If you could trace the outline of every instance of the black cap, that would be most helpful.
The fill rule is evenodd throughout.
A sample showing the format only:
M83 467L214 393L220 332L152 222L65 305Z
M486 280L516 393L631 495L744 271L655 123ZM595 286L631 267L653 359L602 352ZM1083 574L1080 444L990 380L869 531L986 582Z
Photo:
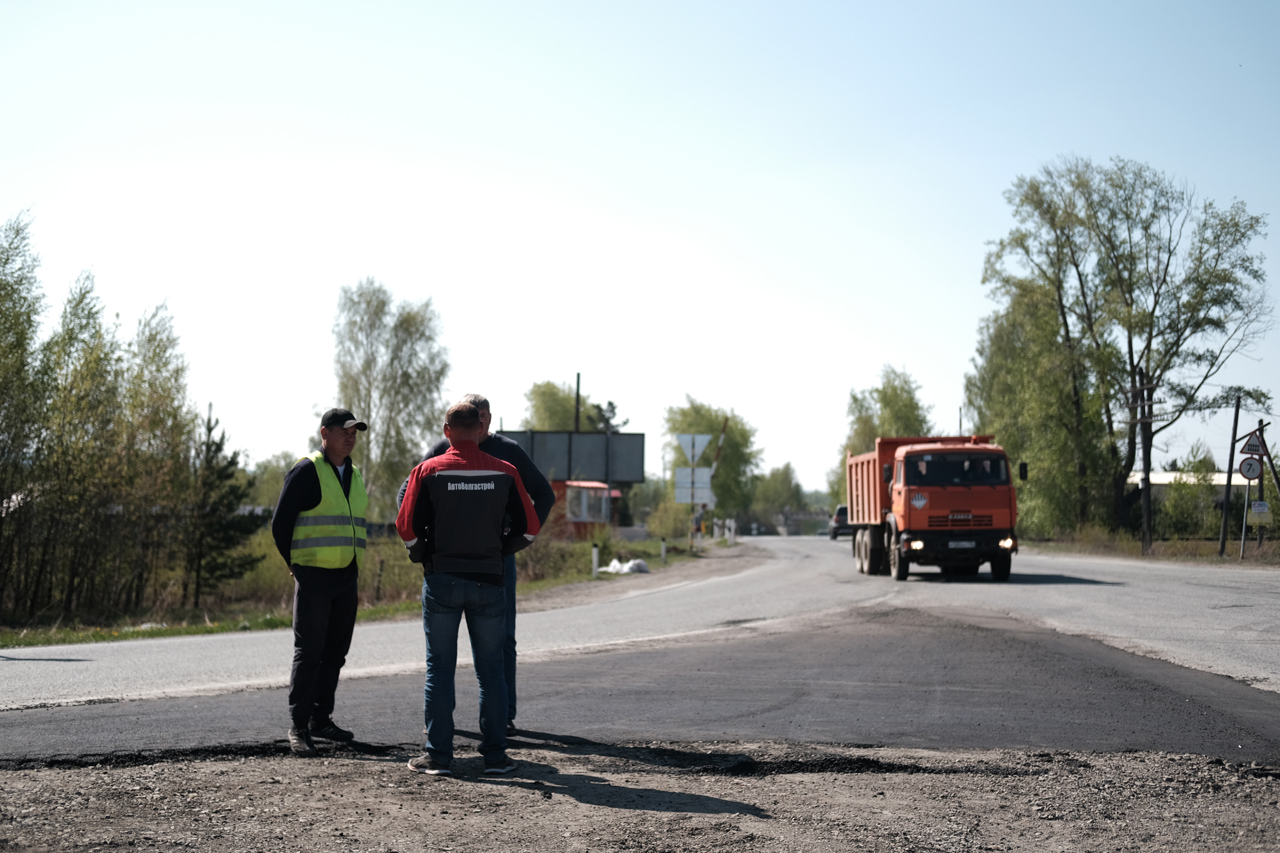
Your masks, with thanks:
M347 428L354 427L358 430L364 431L368 428L366 423L357 419L349 410L338 408L333 408L324 413L321 420L321 427L337 428Z

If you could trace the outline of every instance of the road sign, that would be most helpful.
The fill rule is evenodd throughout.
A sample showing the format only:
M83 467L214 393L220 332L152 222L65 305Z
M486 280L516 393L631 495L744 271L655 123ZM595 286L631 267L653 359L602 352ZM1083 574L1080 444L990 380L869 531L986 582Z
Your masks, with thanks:
M693 468L681 467L675 469L675 493L676 503L701 505L706 504L708 508L715 508L715 499L711 486L711 468Z
M1246 436L1244 444L1241 450L1242 454L1248 456L1262 456L1265 452L1265 447L1261 438L1256 431Z
M1258 478L1262 471L1262 466L1260 460L1254 457L1245 457L1241 462L1239 468L1239 472L1246 480L1254 480Z
M1253 501L1250 506L1247 519L1247 523L1251 525L1268 525L1272 524L1273 517L1267 501Z
M708 434L676 434L677 442L684 452L691 465L696 465L699 458L710 442L713 437Z

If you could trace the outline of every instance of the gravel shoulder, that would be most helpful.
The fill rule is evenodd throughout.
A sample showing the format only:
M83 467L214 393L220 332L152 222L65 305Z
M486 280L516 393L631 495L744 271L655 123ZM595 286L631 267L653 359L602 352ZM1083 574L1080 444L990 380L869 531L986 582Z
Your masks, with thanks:
M518 737L511 750L522 766L503 779L484 778L474 749L460 751L452 777L424 777L407 771L408 753L325 748L320 759L305 761L278 754L178 756L136 765L57 766L12 770L0 775L0 848L23 850L194 849L214 851L289 850L713 851L1152 850L1205 851L1275 849L1280 829L1278 770L1173 754L898 750L768 743L644 743L542 742Z

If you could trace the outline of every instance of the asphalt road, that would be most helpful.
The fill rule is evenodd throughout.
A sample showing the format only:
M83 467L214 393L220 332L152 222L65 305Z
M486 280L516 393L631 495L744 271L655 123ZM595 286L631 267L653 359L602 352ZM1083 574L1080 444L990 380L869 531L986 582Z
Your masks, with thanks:
M1011 582L947 581L927 572L904 583L855 575L845 540L760 539L777 557L737 575L666 587L591 605L521 615L522 726L544 738L582 737L605 740L789 739L892 746L1165 749L1272 762L1280 759L1280 694L1274 692L1280 659L1276 628L1280 572L1018 555ZM280 688L227 692L284 682L289 652L288 631L5 651L1 656L0 723L0 760L10 766L30 760L208 749L280 749L285 701ZM416 622L359 626L348 674L340 690L339 718L369 744L414 744L421 738L421 632ZM474 685L464 672L460 681L459 724L474 720Z

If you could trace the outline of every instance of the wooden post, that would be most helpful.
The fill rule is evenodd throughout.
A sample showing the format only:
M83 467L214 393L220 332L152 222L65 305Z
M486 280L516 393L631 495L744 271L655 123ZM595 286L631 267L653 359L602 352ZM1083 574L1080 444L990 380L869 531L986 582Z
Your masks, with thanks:
M1224 556L1228 532L1228 521L1231 498L1231 490L1234 462L1234 457L1237 434L1241 398L1238 396L1236 401L1227 469L1227 479L1223 505L1223 513L1221 525L1219 557Z

